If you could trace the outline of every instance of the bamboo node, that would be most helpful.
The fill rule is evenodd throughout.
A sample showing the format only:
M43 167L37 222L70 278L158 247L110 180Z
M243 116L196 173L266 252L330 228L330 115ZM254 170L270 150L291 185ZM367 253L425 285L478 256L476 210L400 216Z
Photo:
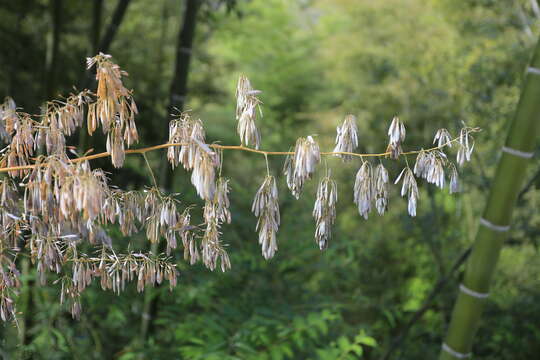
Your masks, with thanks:
M528 159L532 158L534 156L534 152L526 152L508 147L507 146L503 146L502 149L503 152L519 157L523 158Z
M540 69L535 67L529 66L527 69L527 73L535 74L536 75L540 75Z
M472 356L472 353L468 353L466 354L458 352L449 347L446 343L443 343L442 346L442 350L445 351L454 357L458 359L463 359L468 358Z
M510 225L504 225L506 226L501 225L498 225L494 224L487 220L483 218L480 218L480 224L486 227L487 228L497 232L506 232L510 230Z
M474 297L480 299L484 299L488 297L489 297L490 293L483 293L475 291L471 289L470 289L463 284L460 284L459 288L461 292L462 292L472 297Z

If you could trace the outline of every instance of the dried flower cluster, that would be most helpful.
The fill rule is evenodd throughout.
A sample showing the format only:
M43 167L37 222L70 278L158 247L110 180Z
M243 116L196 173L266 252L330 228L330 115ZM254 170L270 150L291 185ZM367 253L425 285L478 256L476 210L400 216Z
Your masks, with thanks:
M445 178L444 169L448 163L446 155L440 151L436 150L430 152L422 151L418 154L414 168L414 174L419 177L426 179L427 182L434 184L440 188L444 188L445 182Z
M434 139L433 144L437 143L437 147L441 148L447 145L448 147L452 147L452 139L450 134L447 129L442 128L437 131L435 136Z
M311 177L315 170L316 166L320 161L320 151L318 145L310 135L306 138L299 138L296 143L294 154L292 157L290 156L286 159L284 167L284 172L286 176L288 186L295 198L298 199L302 190L305 181Z
M262 112L260 109L260 101L256 96L261 93L261 91L253 89L250 82L246 76L240 76L237 87L236 94L237 99L236 118L238 122L237 130L242 144L249 146L250 144L256 149L258 149L260 145L260 135L255 123L257 110L258 107L262 118Z
M336 217L336 211L335 207L337 202L337 185L335 181L331 179L329 175L328 175L319 182L313 213L316 223L315 238L320 250L326 249L331 238L331 230Z
M417 183L412 170L408 167L404 168L395 181L395 185L402 179L401 197L408 196L408 212L410 216L416 216L417 202L419 194L418 191Z
M217 190L212 201L207 200L205 204L203 217L205 222L204 224L206 228L201 241L202 255L202 261L210 270L215 270L219 259L221 266L221 270L224 272L231 267L230 259L220 238L221 233L220 230L221 224L224 222L230 223L231 217L229 207L228 190L228 181L221 178L218 181Z
M356 117L353 115L347 115L344 120L341 126L337 126L337 135L335 141L336 145L333 152L347 152L352 153L358 146L358 130L356 122ZM351 160L353 156L345 154L337 154L336 156L340 157L344 160Z
M457 155L457 163L461 166L466 161L470 161L471 155L473 151L474 147L474 140L470 134L467 128L463 128L460 132L458 143L458 147L459 147Z
M135 124L135 116L138 112L136 105L131 95L131 92L124 87L121 78L128 75L125 71L121 70L119 66L113 63L110 55L100 53L100 54L92 58L87 58L87 68L89 69L96 65L97 69L96 74L96 78L98 82L97 93L97 100L88 106L88 133L91 135L96 129L99 122L101 124L104 134L107 134L107 150L111 155L112 162L115 167L121 167L124 161L125 141L128 147L138 141L138 133Z
M391 159L396 159L400 156L403 151L401 145L405 138L406 132L404 124L400 120L396 115L392 120L391 124L388 131L389 141L387 151L390 152Z
M171 263L170 259L163 256L146 255L141 253L131 252L127 254L117 255L107 247L103 247L98 256L90 257L83 254L71 260L71 276L60 279L61 283L60 303L63 303L67 298L72 302L71 311L74 318L79 318L81 309L80 294L91 284L94 279L99 278L100 285L103 290L110 290L118 294L125 290L126 282L137 281L137 291L142 292L148 286L154 286L167 280L171 289L177 284L178 271L175 264Z
M0 317L2 321L6 321L15 317L15 313L14 298L17 294L16 289L20 287L20 279L19 281L20 273L16 267L14 259L2 254L0 256Z
M373 189L372 172L372 168L370 163L366 161L362 163L362 164L356 175L354 187L354 203L358 206L358 210L361 216L368 220L368 215L370 211L374 193Z
M280 223L280 216L278 194L276 182L274 177L268 174L256 194L252 206L252 211L258 220L256 229L259 231L259 243L262 248L262 254L266 260L273 257L278 248L276 236Z
M169 127L169 143L174 144L182 144L181 148L175 147L170 147L167 156L173 168L181 162L186 170L192 170L191 180L196 189L199 196L204 200L212 200L216 189L215 178L216 168L220 167L220 158L217 153L210 148L205 142L205 133L201 119L195 121L186 113L182 113L180 118L172 121Z
M387 209L388 205L388 187L389 177L388 172L385 167L381 163L375 168L374 181L374 191L375 203L377 211L379 215L384 215Z
M388 206L388 183L389 179L387 171L382 164L378 164L374 172L370 163L366 161L364 161L357 173L354 186L354 202L357 206L360 215L367 219L372 207L372 202L375 202L375 206L379 215L384 215Z
M0 122L0 139L6 143L11 141L11 135L18 120L18 116L16 113L16 105L13 99L7 96L4 103L0 105L0 119L3 119Z
M85 289L98 278L103 289L120 293L130 281L136 282L139 291L167 280L172 288L176 284L178 272L170 257L181 245L185 260L191 264L200 261L211 270L219 268L224 272L232 266L226 247L220 238L223 224L231 222L229 180L220 176L224 149L248 150L266 155L277 154L260 150L260 134L255 125L256 113L261 103L247 78L242 76L238 82L236 115L241 146L207 143L203 122L183 112L169 124L169 143L128 152L143 154L149 151L167 147L167 157L173 169L180 164L191 173L191 182L204 204L201 224L193 226L191 211L194 206L181 204L178 194L166 194L155 186L141 191L127 191L111 186L105 172L90 166L89 159L110 156L115 168L123 165L127 149L138 140L135 118L137 110L131 91L124 87L122 79L127 74L112 62L110 55L100 54L88 60L88 67L96 67L97 93L87 90L45 104L39 117L18 111L14 101L8 97L0 107L0 138L6 145L0 152L0 174L8 174L0 179L0 317L4 320L15 318L14 300L21 282L16 260L23 251L35 266L41 283L61 283L60 300L69 304L73 317L78 317L82 308L80 298ZM293 152L287 152L284 169L287 184L294 197L298 199L306 182L312 177L323 155L338 156L345 160L362 159L353 190L355 203L361 216L367 219L373 206L381 216L387 211L389 199L389 174L383 164L384 157L398 160L417 155L414 168L405 167L394 182L402 181L401 196L408 197L408 213L415 217L419 194L416 176L443 189L448 182L451 194L459 190L457 168L443 150L457 144L457 165L469 161L475 144L471 134L479 129L464 127L454 140L446 129L437 130L434 140L438 147L404 153L405 125L396 117L391 121L388 150L382 154L354 154L359 144L356 117L349 114L337 129L336 144L334 152L322 153L313 137L299 138ZM252 210L257 220L258 239L265 259L273 258L278 248L277 239L280 217L277 180L271 175L267 161L267 175L255 195ZM313 214L316 223L315 240L321 250L327 248L336 216L337 186L328 169L318 186ZM100 124L107 139L107 152L72 159L67 155L66 137L86 126L90 136ZM145 235L150 243L166 242L165 255L131 251L130 243L125 254L115 252L118 246L107 233L115 225L124 236ZM372 163L364 157L378 157L379 164Z

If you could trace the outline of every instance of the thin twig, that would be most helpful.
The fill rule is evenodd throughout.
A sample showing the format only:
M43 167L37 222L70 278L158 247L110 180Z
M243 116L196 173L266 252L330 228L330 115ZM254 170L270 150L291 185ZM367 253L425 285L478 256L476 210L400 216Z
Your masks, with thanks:
M157 182L153 171L147 158L146 153L143 153L141 154L145 161L147 167L151 176L153 183L154 187L157 188L158 188Z
M208 146L215 149L232 150L246 151L266 155L293 155L295 152L267 151L250 148L242 145L229 145L209 144ZM187 145L184 143L167 143L138 149L131 149L125 150L125 154L144 154L147 152L163 149L175 146L182 146ZM362 158L365 157L385 157L390 155L390 152L361 154L360 153L344 152L321 152L320 154L325 156L342 155L348 155ZM104 152L96 154L70 159L70 163L77 163L111 156L109 152ZM400 155L414 155L423 151L428 152L443 148L455 142L459 141L459 137L458 137L442 145L426 149L404 152ZM37 166L43 166L47 163L36 164L10 167L4 167L0 168L0 173L5 172L34 169ZM476 132L476 129L471 129L471 132Z
M471 253L472 247L469 247L459 256L448 273L444 277L440 279L427 297L422 307L415 312L406 324L402 327L398 336L393 340L388 349L382 358L382 360L388 360L394 351L397 350L405 339L413 325L421 319L425 312L432 307L432 303L436 296L439 294L456 272L467 259Z
M518 195L517 200L518 203L520 203L527 192L531 189L538 179L540 179L540 167L532 178L531 178L520 192Z

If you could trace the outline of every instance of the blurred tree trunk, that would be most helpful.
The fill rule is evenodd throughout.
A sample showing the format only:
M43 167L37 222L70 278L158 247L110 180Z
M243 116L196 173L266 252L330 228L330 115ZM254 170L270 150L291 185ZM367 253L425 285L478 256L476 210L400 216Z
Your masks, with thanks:
M92 35L91 33L92 40L92 51L91 55L95 55L99 51L99 47L101 34L101 22L103 6L103 0L93 0L93 5L92 28L91 27ZM125 13L125 8L124 11Z
M187 0L185 7L182 24L178 34L178 38L176 46L176 58L173 78L170 89L169 104L164 123L163 121L161 142L168 142L168 130L169 114L177 110L182 111L184 106L187 94L187 87L189 68L190 63L198 13L202 0ZM148 290L145 295L141 326L141 344L145 342L149 332L151 332L152 326L156 316L159 299L159 294ZM172 181L172 177L168 170L169 165L166 157L162 157L160 168L160 185L166 191L170 191ZM155 254L160 252L159 246L158 242L152 244L151 248L151 252Z
M528 18L521 5L519 2L514 2L518 16L522 24L523 30L526 35L531 39L534 41L535 37L531 28L529 19Z
M99 52L107 53L118 31L131 0L119 0L115 9L111 20L102 38L100 40L101 32L101 20L103 8L103 0L94 0L92 19L92 27L91 31L92 53L90 56L94 56ZM86 88L90 85L92 78L91 72L86 71L80 87L82 89Z
M110 23L108 26L103 38L101 38L101 23L103 8L103 0L94 0L93 8L91 33L92 53L88 56L94 56L100 52L107 53L118 31L131 0L119 0L115 9ZM93 73L85 69L83 78L80 84L80 89L88 88L92 82L93 77ZM88 135L82 128L79 132L79 141L78 148L84 151L87 145Z
M176 59L173 79L171 85L168 110L171 114L175 108L182 111L184 106L187 94L187 86L189 69L191 58L193 42L195 35L195 31L197 19L197 14L201 4L201 0L187 0L184 13L183 24L178 37L176 51Z
M530 0L531 6L533 12L537 18L540 18L540 8L539 8L537 0Z
M106 53L108 52L111 44L123 20L128 6L131 0L119 0L118 2L111 21L103 37L99 43L98 51Z
M57 74L59 46L62 21L62 0L51 0L50 5L52 20L52 32L49 36L47 47L46 61L45 65L46 77L46 99L49 100L55 95Z
M169 30L168 32L170 18L172 13L170 0L165 0L163 4L161 15L161 23L160 36L159 41L156 48L157 56L156 66L155 70L158 75L159 80L157 81L155 86L158 86L164 76L164 72L166 61L165 50L167 45ZM163 100L163 95L161 91L156 91L151 94L152 98L152 102L155 108L162 108ZM159 134L160 138L162 136L160 132Z
M515 116L511 124L506 143L497 167L486 206L467 265L464 280L461 286L453 312L450 324L440 357L441 360L446 360L469 357L474 337L478 329L483 308L488 297L490 284L500 253L501 247L511 222L511 216L523 181L528 160L532 156L540 122L540 55L540 40L536 47L530 67L528 68Z
M162 142L168 142L168 124L169 120L168 115L172 114L176 111L183 111L188 92L187 88L190 62L193 48L193 42L195 35L197 16L202 0L187 0L185 7L182 26L179 32L176 47L176 58L173 78L170 90L168 111L162 132ZM160 176L161 174L161 186L166 190L170 190L172 182L172 177L168 170L169 166L165 156L161 163Z

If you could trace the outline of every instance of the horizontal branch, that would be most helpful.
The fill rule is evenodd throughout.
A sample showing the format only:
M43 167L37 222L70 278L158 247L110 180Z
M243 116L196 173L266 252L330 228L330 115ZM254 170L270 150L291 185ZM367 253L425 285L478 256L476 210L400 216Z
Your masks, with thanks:
M293 155L295 152L267 151L246 147L242 145L230 145L208 144L208 146L215 149L230 150L235 150L251 152L266 155ZM184 143L168 143L137 149L129 149L125 150L125 154L144 154L151 151L177 146L182 146L187 145ZM321 152L320 154L325 156L346 155L363 158L366 157L383 157L388 156L392 153L388 151L381 153L366 153L366 154L347 152ZM70 163L77 163L111 156L109 151L80 157L74 159L70 159ZM459 138L458 137L442 145L426 149L410 151L401 153L401 155L412 155L417 154L423 151L428 152L440 149L450 145L454 142L458 142ZM0 168L0 173L6 172L32 169L38 166L45 166L44 162L39 164L35 164L10 167L4 167Z

